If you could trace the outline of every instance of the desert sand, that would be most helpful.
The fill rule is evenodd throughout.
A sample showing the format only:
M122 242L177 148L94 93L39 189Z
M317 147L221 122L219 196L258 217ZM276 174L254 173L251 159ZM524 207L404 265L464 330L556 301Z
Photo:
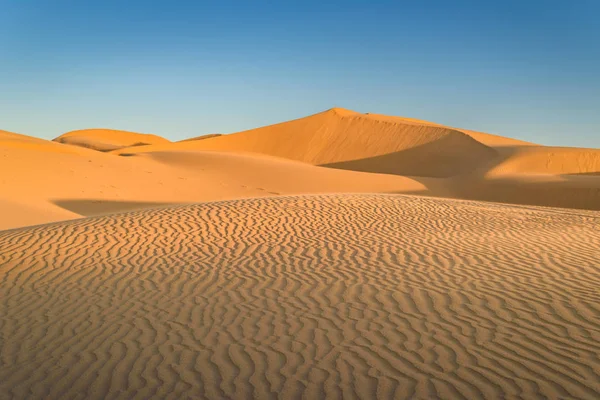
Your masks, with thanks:
M308 193L362 192L427 193L431 190L441 193L445 191L442 183L425 179L418 181L408 177L321 168L299 162L257 154L190 150L184 149L147 152L125 157L92 150L87 148L56 143L5 132L0 138L0 171L7 171L0 178L0 230L140 208L155 207L159 204L176 204L225 199Z
M106 129L88 129L65 134L52 141L0 130L0 399L122 399L373 398L382 399L569 398L598 399L600 392L600 149L550 147L409 118L360 113L336 108L312 116L239 133L203 135L174 143L158 136Z
M108 129L85 129L68 132L54 139L56 142L84 147L99 151L109 151L116 150L127 147L155 144L169 143L168 140L156 135Z
M600 179L600 149L568 148L542 146L515 139L468 130L444 126L427 121L369 113L365 114L339 108L334 108L321 113L291 121L232 134L208 138L203 140L146 146L116 150L120 154L135 154L158 151L184 149L251 152L270 155L338 169L405 176L422 181L433 182L432 177L451 190L438 191L438 185L434 184L427 194L469 199L518 204L600 210Z
M1 345L0 392L19 398L237 398L379 398L383 399L406 398L596 398L600 392L600 272L598 262L600 213L393 195L338 195L287 196L227 201L140 211L0 232L0 277Z

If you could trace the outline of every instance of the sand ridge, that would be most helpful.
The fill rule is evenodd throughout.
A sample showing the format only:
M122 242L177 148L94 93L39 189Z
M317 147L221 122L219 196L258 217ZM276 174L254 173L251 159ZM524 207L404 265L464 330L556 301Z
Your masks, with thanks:
M454 129L438 125L418 123L407 119L366 114L338 108L334 108L324 112L295 120L246 131L211 138L199 141L182 142L171 145L148 146L136 149L124 149L117 152L143 152L169 149L183 149L256 152L304 162L311 164L357 171L428 177L446 177L470 171L496 154L495 150L477 141L467 134Z
M166 139L156 135L109 129L85 129L68 132L54 139L55 142L88 148L99 151L106 152L128 147L170 143L170 141Z
M0 195L0 229L4 229L152 206L156 204L177 204L281 194L358 192L408 193L509 203L600 210L600 150L547 147L493 135L449 127L426 121L335 108L308 117L229 135L208 135L173 143L156 136L116 130L89 129L70 132L52 142L0 130Z
M249 197L259 197L286 194L346 192L362 192L443 193L445 188L434 179L417 180L405 177L337 170L317 167L295 161L257 154L185 150L169 150L135 154L126 157L24 136L6 133L0 136L0 229L6 229L139 208L152 207L156 204L174 204Z
M600 213L407 196L353 195L286 196L217 202L133 212L0 232L0 392L20 398L68 399L73 398L325 398L597 398L600 394L600 273L598 262Z

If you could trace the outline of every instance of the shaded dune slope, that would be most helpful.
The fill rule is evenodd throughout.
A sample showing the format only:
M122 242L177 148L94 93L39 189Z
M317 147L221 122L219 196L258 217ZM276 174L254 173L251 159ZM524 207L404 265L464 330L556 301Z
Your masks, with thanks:
M99 151L106 152L134 146L143 146L145 145L171 143L168 140L156 135L108 129L85 129L68 132L54 139L56 142L88 148Z
M570 211L391 195L332 195L282 197L231 201L142 211L0 232L0 393L31 399L104 398L342 398L598 398L600 394L600 275L597 250L600 245L599 213Z
M330 110L304 118L247 131L191 142L179 143L168 147L174 149L192 145L194 149L207 150L255 152L301 161L312 164L359 171L430 177L446 177L470 171L496 154L495 150L477 141L464 132L441 126L416 122L408 119L359 113L338 108ZM152 146L132 151L151 151L162 148Z
M546 174L561 175L584 174L593 174L600 173L600 149L536 146L508 148L506 157L497 165L489 169L488 174L490 176L509 174Z

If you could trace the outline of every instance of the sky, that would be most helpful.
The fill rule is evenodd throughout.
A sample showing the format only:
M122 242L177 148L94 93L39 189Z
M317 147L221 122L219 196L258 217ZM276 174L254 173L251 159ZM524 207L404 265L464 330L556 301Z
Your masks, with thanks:
M403 116L512 137L548 145L600 147L600 1L594 0L524 0L318 1L230 1L0 0L0 129L50 139L70 130L89 128L109 128L156 134L175 140L211 133L229 133L301 117L335 107L343 107L357 111Z

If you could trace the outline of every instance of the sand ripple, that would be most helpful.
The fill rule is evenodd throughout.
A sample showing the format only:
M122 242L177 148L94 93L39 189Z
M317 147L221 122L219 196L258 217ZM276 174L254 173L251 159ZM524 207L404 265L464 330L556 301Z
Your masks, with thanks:
M390 195L321 195L238 200L142 211L0 232L0 398L72 399L77 398L211 398L280 398L284 399L347 398L596 398L600 397L600 213Z

